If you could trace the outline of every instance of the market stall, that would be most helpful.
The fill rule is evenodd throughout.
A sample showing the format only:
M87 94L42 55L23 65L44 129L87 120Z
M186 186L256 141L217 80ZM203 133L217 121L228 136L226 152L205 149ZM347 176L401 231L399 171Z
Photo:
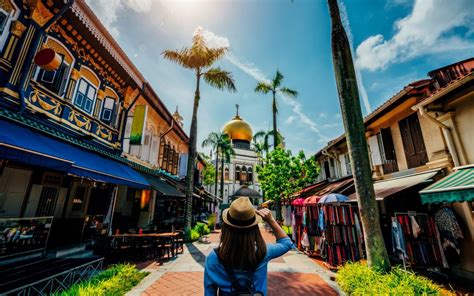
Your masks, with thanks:
M329 267L334 268L348 261L357 261L364 258L364 248L363 233L357 211L357 209L347 202L348 198L342 194L332 193L322 197L318 202L318 226L321 233L321 237L319 243L320 257L327 263Z

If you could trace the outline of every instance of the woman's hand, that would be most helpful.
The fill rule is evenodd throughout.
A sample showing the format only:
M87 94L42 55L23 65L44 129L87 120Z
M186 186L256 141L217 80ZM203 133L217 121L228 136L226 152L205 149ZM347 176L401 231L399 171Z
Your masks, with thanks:
M269 222L274 220L274 219L270 210L266 208L262 208L264 209L256 210L256 212L257 214L262 217L262 218L265 222Z

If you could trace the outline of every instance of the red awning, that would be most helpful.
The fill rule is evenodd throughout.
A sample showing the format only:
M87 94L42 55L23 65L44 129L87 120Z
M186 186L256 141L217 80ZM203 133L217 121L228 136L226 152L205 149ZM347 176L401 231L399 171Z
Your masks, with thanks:
M304 200L303 198L300 198L293 200L291 204L291 205L296 206L304 206Z
M304 204L306 206L310 206L317 205L317 204L321 197L319 196L313 195L305 199Z

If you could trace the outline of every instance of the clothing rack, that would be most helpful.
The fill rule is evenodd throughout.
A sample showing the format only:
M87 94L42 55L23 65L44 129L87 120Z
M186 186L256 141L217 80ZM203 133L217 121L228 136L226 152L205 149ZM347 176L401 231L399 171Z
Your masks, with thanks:
M405 250L403 251L393 249L395 253L401 252L401 257L405 269L408 262L413 267L429 268L436 266L438 267L445 266L445 260L444 255L440 247L439 235L433 218L426 213L419 213L412 211L406 212L395 212L392 218L392 224L394 220L399 223L403 237ZM394 231L392 226L392 244L394 239L393 231Z
M317 212L310 208L310 215L311 221L308 223L311 228L310 234L320 236L313 236L317 248L323 260L330 266L335 267L341 265L345 262L350 261L358 261L364 257L363 235L359 219L357 215L357 210L349 203L331 203L327 204L317 205ZM313 231L315 227L319 230L317 232Z

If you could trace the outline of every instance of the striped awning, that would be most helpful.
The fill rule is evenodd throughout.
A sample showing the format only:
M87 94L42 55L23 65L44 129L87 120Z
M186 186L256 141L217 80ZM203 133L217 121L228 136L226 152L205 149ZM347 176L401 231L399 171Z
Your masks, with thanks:
M419 192L421 196L422 203L426 204L429 203L448 203L455 202L474 201L474 165L455 168L453 172L447 176L426 188Z

